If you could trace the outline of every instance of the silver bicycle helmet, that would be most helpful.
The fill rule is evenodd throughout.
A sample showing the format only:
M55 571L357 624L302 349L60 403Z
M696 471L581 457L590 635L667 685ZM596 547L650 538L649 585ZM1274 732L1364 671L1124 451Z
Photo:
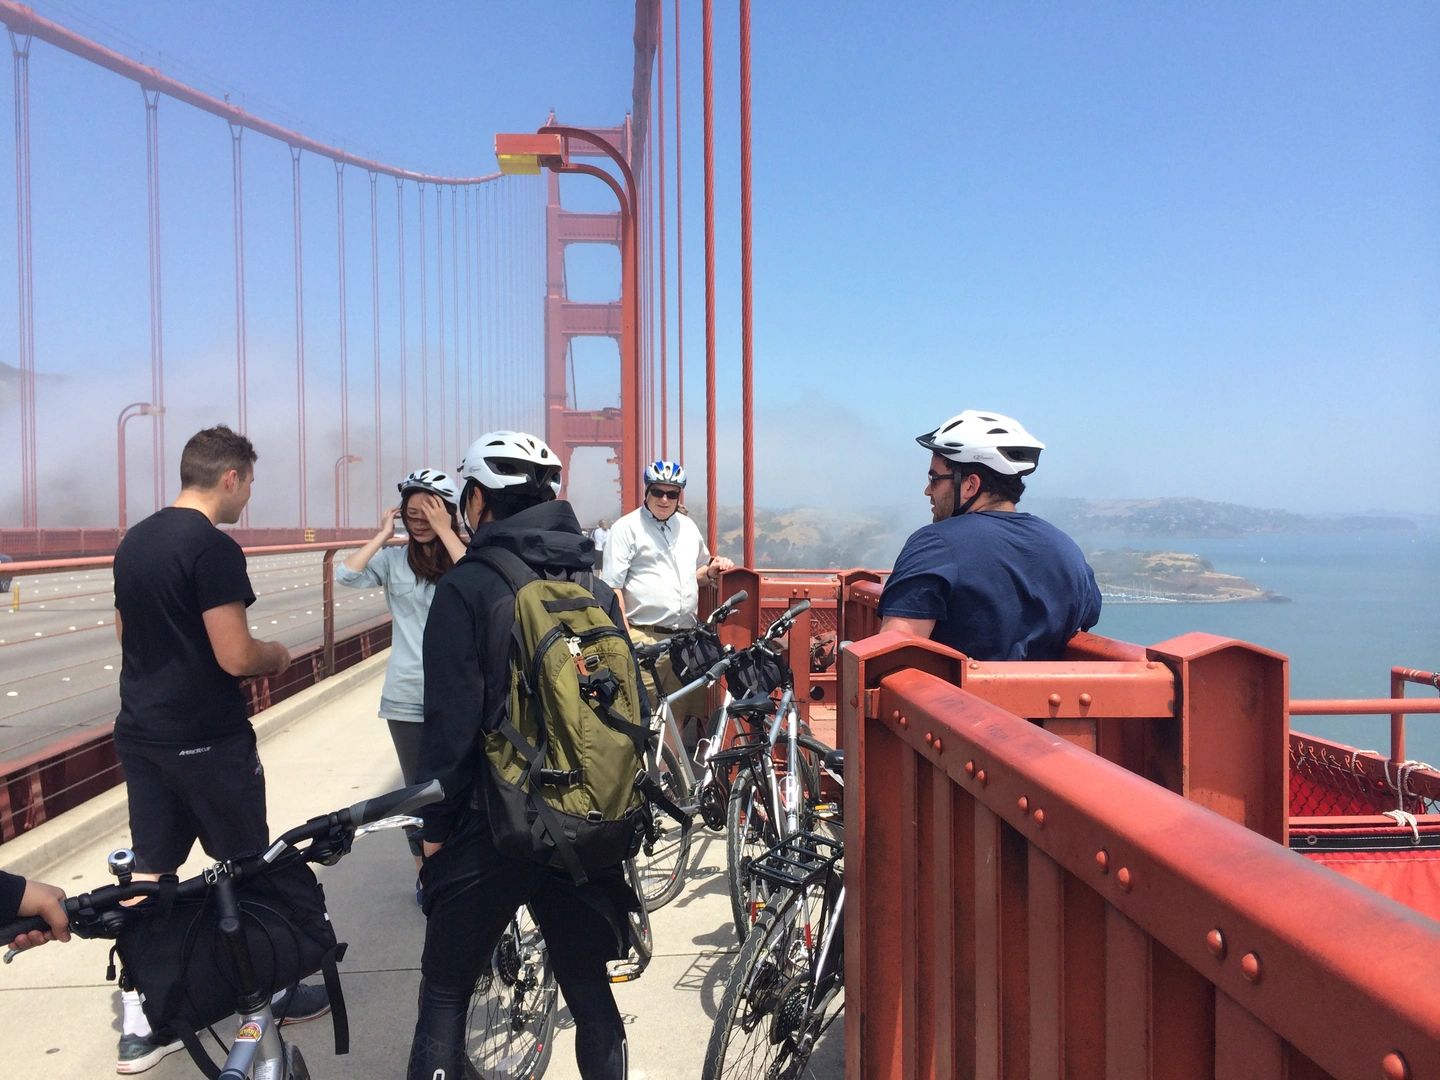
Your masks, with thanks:
M422 468L409 473L397 486L402 499L412 491L425 491L436 495L444 501L453 511L458 507L460 499L459 489L454 479L446 473L426 468Z

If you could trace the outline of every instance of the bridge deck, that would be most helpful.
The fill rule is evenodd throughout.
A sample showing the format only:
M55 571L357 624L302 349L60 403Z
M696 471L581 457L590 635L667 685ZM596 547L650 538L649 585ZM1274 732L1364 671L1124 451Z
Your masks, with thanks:
M424 918L413 903L413 875L402 835L392 832L364 838L339 866L319 869L336 926L351 948L341 968L351 1017L352 1049L348 1057L335 1061L327 1019L286 1030L303 1047L317 1077L393 1078L402 1075L414 1016ZM706 833L698 846L698 874L682 896L654 916L656 956L642 980L615 989L630 1032L631 1078L698 1077L709 1030L735 947L724 883L723 839ZM385 726L376 717L384 654L256 718L269 788L269 819L273 831L401 783ZM104 978L108 943L76 940L67 946L49 945L0 969L0 1030L6 1031L6 1074L87 1079L111 1074L119 1028L118 996ZM123 787L0 848L0 864L76 890L106 882L105 855L128 841ZM572 1028L564 1011L549 1076L575 1077ZM146 1074L160 1080L195 1075L183 1050ZM186 870L204 865L197 857Z

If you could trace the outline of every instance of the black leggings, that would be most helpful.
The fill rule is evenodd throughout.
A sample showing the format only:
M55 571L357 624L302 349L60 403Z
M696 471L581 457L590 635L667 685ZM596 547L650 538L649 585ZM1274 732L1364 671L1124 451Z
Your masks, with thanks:
M410 1080L458 1080L462 1075L466 1017L474 985L516 909L527 902L544 936L559 986L576 1024L576 1056L581 1076L588 1080L624 1080L626 1073L625 1031L606 973L606 960L625 955L625 909L634 899L618 870L577 888L567 875L505 857L495 850L484 818L472 813L463 820L443 849L427 860L423 870L427 923L417 1021L407 1075Z

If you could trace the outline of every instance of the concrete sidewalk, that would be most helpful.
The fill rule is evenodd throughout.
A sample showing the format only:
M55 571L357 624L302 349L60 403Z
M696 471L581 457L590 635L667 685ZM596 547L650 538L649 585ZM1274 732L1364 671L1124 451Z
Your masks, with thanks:
M402 1078L414 1021L424 920L413 900L414 873L403 836L397 830L360 839L351 855L333 868L317 867L337 931L351 946L341 970L350 1017L352 1052L336 1059L328 1018L285 1030L302 1047L317 1078L346 1076L364 1080ZM691 880L679 898L653 916L655 957L641 980L614 988L628 1027L632 1080L699 1077L709 1033L735 948L725 882L723 837L700 829ZM385 724L375 716L387 651L267 712L257 723L268 781L269 823L275 834L314 815L399 786L400 777ZM24 1080L112 1077L119 1029L118 994L104 976L110 942L74 940L25 953L0 970L0 1029L5 1035L3 1075ZM129 842L123 787L0 848L0 864L77 892L108 883L105 855ZM573 1025L563 1010L548 1077L574 1078ZM182 1049L145 1075L162 1080L198 1075ZM194 873L208 861L199 856L182 873Z

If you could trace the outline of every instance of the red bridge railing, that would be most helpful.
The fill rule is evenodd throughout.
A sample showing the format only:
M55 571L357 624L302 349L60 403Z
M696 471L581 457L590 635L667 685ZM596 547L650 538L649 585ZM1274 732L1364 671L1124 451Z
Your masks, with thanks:
M967 689L971 661L938 647L888 634L858 642L842 655L842 726L847 744L847 873L854 897L847 912L846 1073L866 1077L1414 1077L1440 1075L1440 925L1312 864L1275 842L1284 831L1285 667L1283 659L1235 642L1190 635L1147 651L1144 705L1114 714L1127 695L1086 674L1092 661L1040 665L1059 688L1067 669L1087 690L1096 747L1118 750L1138 771L1082 749L1086 725L1035 723L986 697L1011 697L1000 665ZM1253 766L1228 777L1203 761L1244 727L1258 728ZM1073 698L1058 688L1045 707L1069 712ZM1152 692L1168 680L1172 707L1167 717Z

